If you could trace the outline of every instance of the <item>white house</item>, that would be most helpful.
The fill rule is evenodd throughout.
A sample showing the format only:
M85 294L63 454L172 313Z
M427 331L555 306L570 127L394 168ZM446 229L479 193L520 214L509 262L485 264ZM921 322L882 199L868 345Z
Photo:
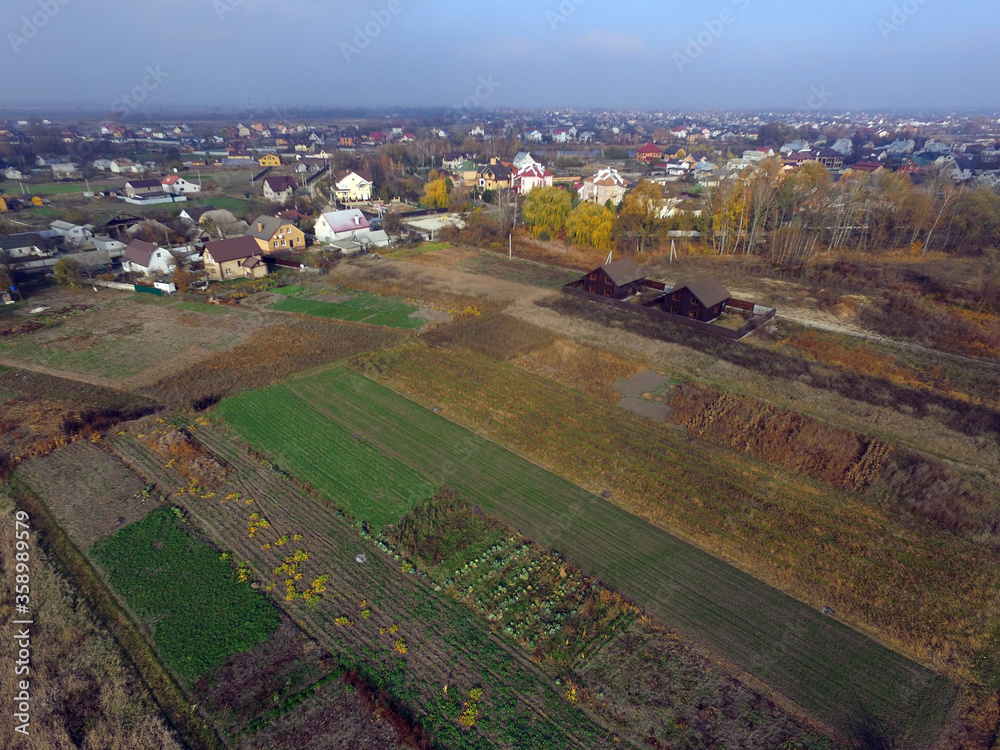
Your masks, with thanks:
M370 174L364 172L347 170L336 174L335 195L338 201L367 201L371 200L373 189L373 182Z
M316 220L314 232L318 240L327 243L337 240L352 239L357 239L361 236L370 232L370 225L367 219L359 209L348 209L339 211L325 212Z
M616 169L612 168L601 169L597 174L585 179L579 191L579 196L581 201L596 203L602 205L610 201L614 206L622 201L630 185L629 181L620 175Z
M97 250L108 254L109 258L113 259L121 257L128 246L118 240L105 235L94 235L91 240L92 243Z
M196 193L201 191L201 185L191 182L177 175L169 175L161 180L163 191L176 195L181 195L191 193Z
M13 167L8 167L4 172L4 178L12 180L20 180L24 178L24 176L21 171Z
M555 176L542 165L537 163L533 163L518 170L513 174L512 181L512 186L515 191L522 195L526 195L536 188L552 187L553 183L553 177Z
M288 202L293 197L296 186L295 178L288 176L270 176L265 178L263 185L263 192L265 199L283 204Z
M133 240L127 247L122 258L123 270L127 272L141 273L147 275L157 275L171 273L174 266L174 259L168 250L140 240Z
M530 152L524 151L520 151L514 158L512 162L513 167L515 170L519 170L538 162L531 156Z
M144 172L144 167L140 164L135 164L132 160L125 158L112 160L109 168L112 173L127 173L136 174Z
M75 246L81 246L89 241L93 236L93 226L88 224L83 226L77 225L61 220L50 222L50 228L55 232L69 244Z

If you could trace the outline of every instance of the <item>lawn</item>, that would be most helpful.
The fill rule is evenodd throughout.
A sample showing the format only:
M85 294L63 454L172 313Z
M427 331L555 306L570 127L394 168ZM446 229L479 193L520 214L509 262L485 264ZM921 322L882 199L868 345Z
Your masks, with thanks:
M151 512L145 519L122 529L112 537L93 546L90 553L104 569L112 585L138 617L153 630L155 643L167 662L180 675L189 681L221 664L233 653L249 650L269 636L280 624L277 611L266 597L252 589L249 582L239 582L232 567L204 542L192 536L171 509L161 508Z
M31 192L41 195L60 195L85 192L87 189L85 182L57 182L55 183L48 183L31 186ZM92 183L89 188L94 192L119 189L123 183L110 184L112 183Z
M271 290L272 293L290 296L298 294L305 291L305 287L298 285L290 285Z
M198 204L211 205L219 209L229 210L238 217L245 213L250 203L243 199L234 198L226 196L218 196L214 195L210 198L201 198L190 202Z
M279 385L259 391L245 393L219 403L219 409L226 420L246 441L256 446L283 468L314 486L335 504L357 520L378 528L393 522L432 495L434 488L426 478L406 465L383 453L327 417L297 396L287 386Z
M695 640L700 641L824 719L843 727L855 719L852 713L859 703L904 735L934 735L954 693L951 683L849 628L655 526L435 414L364 377L346 371L333 371L290 382L289 388L302 398L303 408L312 407L364 439L495 514L527 536L560 551L568 560L627 595ZM456 372L420 371L422 394L488 394L499 410L495 418L514 427L531 443L545 442L559 428L556 416L527 408L512 397L495 397L503 390L463 382ZM545 383L546 394L560 409L585 411L583 397ZM690 484L691 466L673 465L667 460L656 472L681 486ZM600 454L592 454L581 432L576 449L598 477L608 471ZM748 503L758 503L748 477L731 477ZM515 389L537 384L538 379L527 382L511 368L499 368ZM769 494L776 491L787 478L781 477L755 491ZM701 492L707 504L711 492L724 489L702 480ZM690 458L698 469L711 467L709 455ZM462 367L476 368L476 359L461 352ZM709 470L732 476L732 466ZM698 498L696 487L684 490ZM612 445L601 450L617 452Z
M418 309L393 298L361 293L346 301L334 303L288 297L270 306L270 309L307 315L405 329L419 328L427 321L421 318L412 316Z

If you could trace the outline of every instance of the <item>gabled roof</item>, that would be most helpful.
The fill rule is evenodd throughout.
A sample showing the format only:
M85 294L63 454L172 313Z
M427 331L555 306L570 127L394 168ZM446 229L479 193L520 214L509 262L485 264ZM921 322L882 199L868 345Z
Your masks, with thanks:
M518 179L528 178L532 177L541 178L552 176L554 175L542 165L536 162L528 165L515 172L514 177Z
M43 238L38 233L32 232L7 235L0 235L0 249L5 250L10 250L36 246L40 247L43 246Z
M193 206L190 205L181 212L186 214L194 221L199 221L204 214L208 212L218 210L215 206L211 205Z
M157 188L161 188L161 181L154 179L145 179L141 180L131 180L125 183L135 188L149 188L153 187Z
M671 292L677 292L686 287L696 299L705 307L712 307L731 298L732 294L713 276L709 276L688 284L677 284Z
M270 187L273 192L280 193L290 188L294 191L297 186L294 178L289 176L270 176L264 179L264 184Z
M641 280L645 278L645 274L630 258L625 258L603 265L599 268L604 271L616 286L620 287Z
M370 183L372 182L372 178L369 172L362 170L341 170L336 172L334 176L337 183L338 184L344 180L352 174L355 174L365 181Z
M371 228L367 219L361 211L357 209L347 209L339 211L327 212L322 215L330 226L332 231L336 233L362 230Z
M157 246L141 240L133 240L127 247L122 258L122 262L130 262L143 267L149 268L153 254L160 248Z
M662 155L662 150L653 143L646 143L643 147L639 148L637 152L639 154L653 154Z
M596 175L586 178L585 182L589 182L595 185L608 186L614 186L627 187L629 183L625 178L620 175L616 169L612 168L607 168L599 171Z
M250 224L248 235L257 239L270 241L278 230L286 223L276 217L261 215L256 218Z
M217 241L206 243L205 249L217 263L221 263L236 260L242 260L260 254L260 249L253 237L244 236L231 239Z

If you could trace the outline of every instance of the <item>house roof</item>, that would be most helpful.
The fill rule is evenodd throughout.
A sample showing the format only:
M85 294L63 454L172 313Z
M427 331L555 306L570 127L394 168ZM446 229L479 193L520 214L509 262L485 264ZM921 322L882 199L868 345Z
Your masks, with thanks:
M125 184L134 188L149 188L153 187L157 188L161 188L161 181L154 179L145 179L141 180L130 180Z
M630 258L624 258L600 267L616 285L620 287L641 280L645 278L645 274Z
M626 179L619 174L614 168L601 169L596 175L586 178L585 182L589 182L595 185L608 186L616 186L627 187L629 183Z
M370 225L367 219L361 211L357 209L347 209L339 211L327 212L322 215L330 226L332 231L336 233L369 229Z
M271 176L266 178L265 179L264 184L270 187L273 192L280 193L290 188L294 191L297 186L294 178L289 176Z
M355 174L365 181L371 183L372 179L371 175L369 172L362 170L341 170L336 172L334 176L336 181L338 184L344 180L352 174Z
M515 172L514 177L518 179L528 178L532 177L541 178L553 176L553 173L546 169L543 165L536 163L532 163Z
M160 247L141 240L133 240L127 247L122 258L122 262L130 262L140 266L148 268L153 255Z
M43 244L43 239L38 233L30 232L7 235L0 235L0 250L10 250L36 246L41 247Z
M221 263L236 260L242 260L260 254L260 249L253 237L244 236L231 239L210 242L205 244L205 249L217 263Z
M168 185L172 185L182 178L177 175L170 175L162 179L161 184Z
M217 210L216 206L208 205L204 205L202 206L190 206L184 209L181 213L186 213L191 219L197 222L205 213Z
M663 155L661 149L652 143L646 143L643 147L639 148L637 152L639 154L652 154Z
M288 223L276 217L261 215L252 221L247 235L258 239L270 241L281 227Z
M684 288L688 289L704 307L712 307L731 298L731 292L726 288L713 276L709 276L688 284L677 284L672 291L677 292Z

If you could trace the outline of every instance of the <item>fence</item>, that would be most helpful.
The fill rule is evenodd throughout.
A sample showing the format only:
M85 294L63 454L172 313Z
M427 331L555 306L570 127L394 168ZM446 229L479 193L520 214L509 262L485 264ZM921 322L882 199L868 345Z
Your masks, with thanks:
M578 281L565 285L562 289L563 293L597 302L672 324L683 325L722 338L733 340L740 340L764 325L775 317L776 309L766 308L742 300L730 299L725 306L744 311L754 311L754 316L748 323L738 330L727 329L713 324L687 318L666 312L659 308L638 305L624 300L619 300L588 292L579 287L584 282ZM649 288L656 288L657 282L648 282ZM755 313L758 309L767 311L760 314Z

